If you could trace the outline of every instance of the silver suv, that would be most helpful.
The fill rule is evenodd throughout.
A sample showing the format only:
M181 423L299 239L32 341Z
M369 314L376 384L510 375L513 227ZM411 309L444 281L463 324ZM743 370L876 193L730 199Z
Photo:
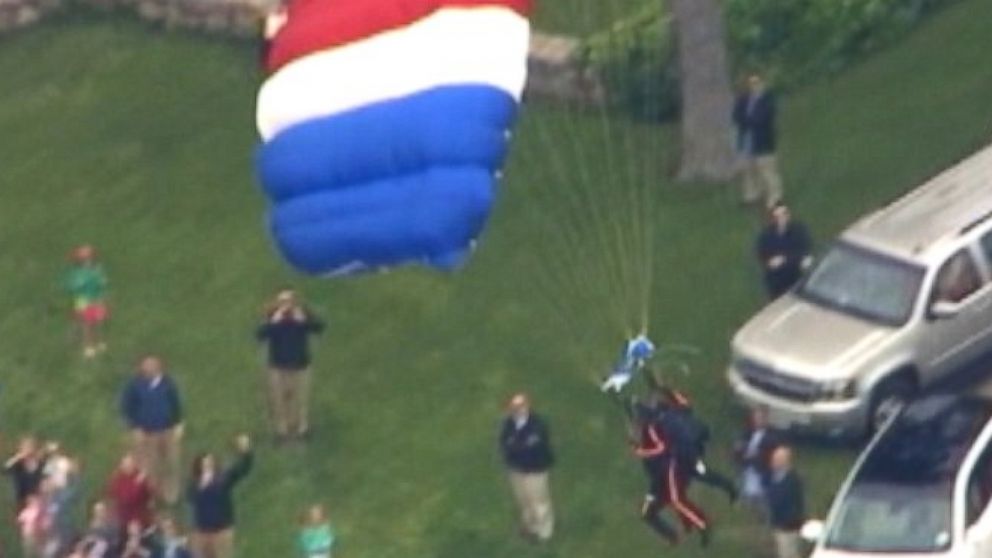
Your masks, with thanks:
M915 392L992 350L992 145L928 181L910 193L862 219L847 229L794 290L769 304L734 335L728 379L738 398L749 406L767 406L771 421L779 427L838 435L859 435L876 429Z

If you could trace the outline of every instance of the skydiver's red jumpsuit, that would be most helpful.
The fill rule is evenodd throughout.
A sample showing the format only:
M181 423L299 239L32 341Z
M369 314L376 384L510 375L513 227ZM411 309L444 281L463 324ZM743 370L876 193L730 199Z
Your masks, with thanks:
M641 512L642 518L660 535L674 544L678 539L674 529L658 516L664 506L670 506L677 515L686 531L698 530L706 535L709 525L706 515L685 495L688 480L682 472L658 421L650 420L641 424L639 445L635 449L635 454L640 457L649 481L649 487Z

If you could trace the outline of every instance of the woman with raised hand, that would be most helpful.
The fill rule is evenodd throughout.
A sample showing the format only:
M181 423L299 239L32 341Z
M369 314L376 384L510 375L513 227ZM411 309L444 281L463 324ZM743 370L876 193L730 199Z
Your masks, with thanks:
M194 459L191 479L187 489L187 499L192 509L193 523L193 533L191 541L191 547L194 558L229 558L234 555L234 532L235 518L233 500L233 489L250 471L253 459L250 440L247 435L241 434L235 440L235 445L238 455L235 462L228 468L221 468L215 456L210 453L201 454Z

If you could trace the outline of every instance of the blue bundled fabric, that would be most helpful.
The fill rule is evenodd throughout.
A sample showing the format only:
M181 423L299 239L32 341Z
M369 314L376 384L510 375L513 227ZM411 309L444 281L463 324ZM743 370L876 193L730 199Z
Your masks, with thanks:
M282 131L259 149L256 168L264 191L273 204L270 216L272 235L285 258L295 267L310 274L339 275L388 268L409 263L419 263L449 271L462 263L485 225L494 200L499 171L507 156L510 129L517 111L517 100L500 89L479 85L442 87L332 115L309 120Z

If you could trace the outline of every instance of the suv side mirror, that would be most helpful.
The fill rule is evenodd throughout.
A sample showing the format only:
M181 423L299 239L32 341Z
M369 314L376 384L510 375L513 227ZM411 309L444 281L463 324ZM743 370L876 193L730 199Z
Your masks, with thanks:
M800 537L811 544L817 544L824 536L825 526L823 520L807 520L802 526L800 530Z
M938 300L931 305L930 310L930 315L935 319L949 319L955 317L960 311L961 305L958 303L947 301Z

